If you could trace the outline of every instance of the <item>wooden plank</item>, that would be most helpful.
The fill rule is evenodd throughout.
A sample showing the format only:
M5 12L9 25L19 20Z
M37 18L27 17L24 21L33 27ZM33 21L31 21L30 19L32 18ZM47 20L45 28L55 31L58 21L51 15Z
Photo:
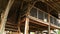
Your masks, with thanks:
M5 27L17 28L16 26L6 25Z
M17 26L17 24L13 23L7 21L6 26L7 24Z
M32 28L30 29L35 28L33 30L37 29L38 30L47 30L48 28L47 27L37 26L31 24L29 27L29 29ZM24 24L20 25L23 27L24 27Z
M0 15L2 16L1 19L2 19L1 24L0 34L4 34L3 33L5 29L5 26L7 19L8 14L11 7L14 2L14 0L9 0L8 4L5 10L4 15Z

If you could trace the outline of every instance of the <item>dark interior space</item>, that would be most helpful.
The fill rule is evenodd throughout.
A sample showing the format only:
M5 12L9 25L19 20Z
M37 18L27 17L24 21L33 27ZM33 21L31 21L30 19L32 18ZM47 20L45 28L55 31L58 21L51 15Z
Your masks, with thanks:
M39 1L40 2L36 2L36 4L34 6L44 11L45 12L49 13L53 16L57 18L58 18L58 12L48 5L46 3Z
M10 0L0 0L0 15L3 11L4 13L4 9L5 10L7 5L9 1Z

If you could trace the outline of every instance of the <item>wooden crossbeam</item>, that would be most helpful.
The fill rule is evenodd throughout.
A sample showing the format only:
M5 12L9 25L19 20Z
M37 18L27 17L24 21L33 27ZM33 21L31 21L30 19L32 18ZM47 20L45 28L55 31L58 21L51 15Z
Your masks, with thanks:
M45 22L39 19L37 19L31 16L28 16L30 20L30 22L31 22L41 25L45 26L49 25L49 23L45 23Z
M5 23L7 24L17 26L17 24L9 22Z

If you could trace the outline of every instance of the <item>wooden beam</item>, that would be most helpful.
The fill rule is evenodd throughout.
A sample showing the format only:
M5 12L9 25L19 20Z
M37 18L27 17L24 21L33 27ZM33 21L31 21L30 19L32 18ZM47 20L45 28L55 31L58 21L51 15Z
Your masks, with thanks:
M0 34L4 34L3 33L5 29L5 26L7 19L8 14L11 7L14 2L14 0L9 0L8 4L3 15L0 16L2 16L1 19L2 19L1 24Z
M49 25L50 24L46 22L46 23L42 20L36 18L29 15L28 14L28 18L31 20L29 21L40 25L45 26Z
M17 26L6 25L5 27L17 28Z
M29 34L29 18L26 18L25 23L25 34Z
M47 2L45 0L45 3L55 10L58 11L58 10Z
M23 7L24 0L22 0L21 3L21 8L20 9L24 8Z
M32 9L37 1L33 2L33 3L30 8L31 9Z
M6 22L6 25L10 25L17 26L17 24L8 22Z
M7 31L16 31L17 33L17 30L15 29L9 28L4 29Z
M43 28L36 26L37 27L33 26L30 26L30 28L34 28L38 30L47 30L47 28Z

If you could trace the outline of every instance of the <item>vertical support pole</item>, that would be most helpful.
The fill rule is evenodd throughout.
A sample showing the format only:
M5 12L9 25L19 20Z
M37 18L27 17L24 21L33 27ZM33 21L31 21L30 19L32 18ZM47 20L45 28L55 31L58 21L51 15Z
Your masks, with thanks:
M18 34L21 34L20 26L21 22L20 23L20 18L19 16L18 23Z
M50 14L48 14L48 23L49 21L48 30L48 34L50 34ZM48 5L47 7L47 11L51 12L50 11Z
M42 30L41 32L40 30L41 34L43 34Z
M38 31L35 31L35 34L38 34Z
M27 12L25 20L25 30L24 34L29 34L29 20L28 16L30 13L29 14L30 10L30 2L29 0L28 5Z
M25 24L25 33L23 34L29 34L29 18L26 17Z
M48 27L48 34L50 34L50 15L48 15L49 24Z
M1 20L2 18L1 25L0 34L4 34L3 33L5 29L5 26L7 19L8 14L11 7L14 1L15 0L9 0L8 4L3 15L1 15Z
M60 20L60 13L58 13L58 17Z
M38 9L37 12L37 18L39 18L38 15Z
M59 20L58 20L60 24L60 12L58 12L58 16Z

